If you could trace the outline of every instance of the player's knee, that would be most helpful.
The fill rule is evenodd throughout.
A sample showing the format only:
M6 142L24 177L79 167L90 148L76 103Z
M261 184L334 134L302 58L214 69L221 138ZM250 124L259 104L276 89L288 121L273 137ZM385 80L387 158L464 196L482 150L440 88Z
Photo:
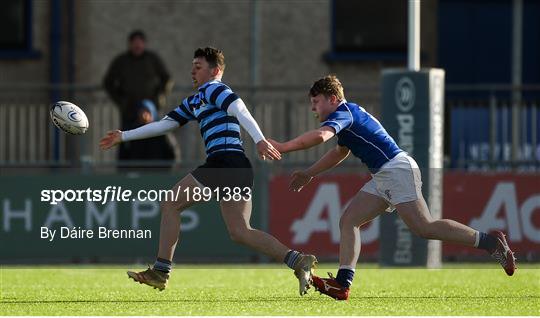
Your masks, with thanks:
M432 221L434 222L429 222L424 232L424 236L423 237L427 239L440 239L441 236L438 230L440 228L437 226L437 222L439 221Z
M172 202L168 201L163 201L161 202L160 203L160 209L162 213L167 213L171 211L173 209Z
M236 243L243 244L248 241L247 240L249 230L246 228L233 228L229 229L229 235L231 240Z
M347 229L345 228L350 228L355 226L353 218L351 217L349 213L344 213L340 218L339 224L340 230Z
M411 229L413 233L425 239L432 239L436 238L436 234L435 227L433 223L434 222L428 222L424 223L420 223L415 226Z
M422 237L423 232L422 231L422 225L420 222L416 222L412 223L408 222L407 224L410 231L414 234L418 236Z
M164 201L160 203L161 212L164 213L178 213L185 209L188 205L180 202L168 201Z

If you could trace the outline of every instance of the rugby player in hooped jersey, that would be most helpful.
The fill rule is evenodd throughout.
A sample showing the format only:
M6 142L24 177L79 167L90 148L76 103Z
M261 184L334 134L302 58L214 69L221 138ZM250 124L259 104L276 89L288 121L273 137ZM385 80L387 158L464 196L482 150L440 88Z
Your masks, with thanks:
M176 201L172 199L161 203L161 216L159 249L156 261L152 267L140 272L128 272L128 276L136 281L162 290L166 287L172 267L173 256L178 240L180 228L180 213L197 202L195 195L190 198L190 193L196 193L195 189L210 188L220 201L221 212L231 239L285 263L292 269L299 280L299 291L301 295L305 294L311 283L313 268L317 259L312 255L306 255L288 248L271 235L250 227L250 219L252 207L251 196L251 189L253 185L253 173L250 161L245 155L240 137L240 125L246 130L256 144L259 156L263 159L280 160L281 155L266 139L244 103L228 86L221 82L225 66L223 51L209 47L196 49L191 72L193 83L197 90L195 94L184 99L181 104L161 120L129 131L110 131L100 142L101 149L108 149L122 142L153 137L164 134L193 120L198 121L205 144L207 156L206 162L179 181L173 188L173 192L180 194ZM227 190L240 189L243 196L227 196ZM179 189L189 189L192 191L176 191Z
M358 105L346 101L341 83L336 76L327 76L316 81L309 91L312 110L321 122L321 128L307 132L296 138L282 143L269 139L276 149L283 153L309 148L327 141L337 135L337 146L329 151L320 159L306 170L294 172L290 186L291 190L298 192L316 176L342 162L351 152L366 164L372 175L372 179L363 186L345 210L340 220L340 236L339 269L335 278L329 273L330 278L313 277L313 286L322 293L339 300L348 299L356 265L360 251L360 226L370 221L387 210L392 211L396 209L398 214L412 231L423 238L455 243L487 250L500 264L508 275L513 275L515 268L515 259L502 232L496 232L492 234L482 233L455 221L447 219L433 219L422 195L420 170L415 160L400 148L377 120Z

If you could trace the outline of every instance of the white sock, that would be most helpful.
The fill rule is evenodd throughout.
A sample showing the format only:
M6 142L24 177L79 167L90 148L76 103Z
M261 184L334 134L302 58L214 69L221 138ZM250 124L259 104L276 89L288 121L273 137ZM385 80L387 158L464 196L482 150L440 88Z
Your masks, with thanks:
M474 247L477 248L479 244L480 238L480 233L481 232L477 231L475 233L475 240Z
M341 265L340 264L339 269L347 269L352 271L355 272L355 267L350 266L346 265Z

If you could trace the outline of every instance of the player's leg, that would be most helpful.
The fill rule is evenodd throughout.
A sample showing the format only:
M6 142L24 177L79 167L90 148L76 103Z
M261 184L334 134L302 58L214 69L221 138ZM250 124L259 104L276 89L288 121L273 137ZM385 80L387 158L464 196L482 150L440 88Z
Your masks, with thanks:
M386 201L379 196L375 194L374 182L369 182L356 195L345 210L340 219L340 236L339 269L335 278L329 273L330 278L321 278L317 276L313 276L313 283L316 289L322 293L339 300L346 300L349 296L349 289L352 283L354 276L356 264L360 253L361 247L360 226L372 220L384 212L388 205Z
M396 204L396 208L400 216L413 233L427 239L435 239L473 247L475 243L475 230L465 225L450 219L433 219L429 211L426 203L422 196L414 201Z
M283 260L289 249L274 237L262 231L252 228L250 224L250 220L252 208L252 200L228 201L221 200L220 203L222 215L230 237L234 242L245 245L273 258L279 261Z
M340 249L339 258L340 266L346 266L351 268L355 268L361 248L360 226L372 220L384 212L388 206L387 202L378 196L361 190L356 195L347 207L340 219Z
M399 215L412 231L419 236L430 239L436 239L460 244L469 246L473 246L475 242L475 231L471 228L455 221L444 219L435 220L431 215L422 194L422 189L421 172L415 160L411 157L405 154L401 154L392 159L376 176L379 187L385 191L388 198L396 208Z
M463 245L483 249L490 253L502 266L508 275L512 275L515 269L515 259L512 252L509 248L503 233L499 232L492 234L482 233L468 226L449 219L433 219L429 211L424 198L420 195L418 200L396 204L396 208L399 215L411 230L414 233L424 238L444 241Z
M177 243L179 239L181 216L181 212L193 205L198 203L188 196L188 193L193 193L193 189L201 187L199 184L191 174L188 174L175 185L172 190L175 195L178 193L178 198L172 198L161 203L161 211L160 234L158 256L161 259L172 260ZM183 191L183 189L189 189L192 191Z
M235 242L242 244L271 257L278 261L283 261L290 267L295 270L295 274L300 281L300 295L306 294L310 282L313 268L316 262L316 258L312 255L305 255L296 251L292 251L273 236L267 233L251 227L250 220L252 209L252 204L251 200L228 201L222 200L220 202L222 215L231 239Z
M172 261L174 252L178 241L180 229L180 213L188 207L196 203L196 202L187 197L187 193L181 190L188 188L193 189L200 186L190 173L175 185L172 190L175 195L178 193L178 198L169 198L161 203L161 213L160 234L158 256L153 267L141 272L136 272L128 271L128 276L138 282L143 283L158 289L162 290L166 287L170 272L172 268Z
M499 232L494 235L480 232L456 221L448 219L435 219L431 216L421 190L422 183L420 170L414 159L407 155L398 155L388 163L382 171L376 174L379 186L386 191L390 200L397 210L399 215L412 231L418 235L427 239L435 239L467 246L473 246L488 251L503 267L508 275L512 275L515 269L515 260L513 254L510 250L503 234Z

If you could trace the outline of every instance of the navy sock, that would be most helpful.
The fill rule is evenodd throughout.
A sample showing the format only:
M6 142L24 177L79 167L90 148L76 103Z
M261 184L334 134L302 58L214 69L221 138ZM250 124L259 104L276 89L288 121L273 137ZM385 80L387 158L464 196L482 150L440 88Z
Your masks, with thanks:
M293 250L290 250L287 254L284 259L284 262L289 268L294 269L294 266L296 262L301 255L301 253L297 251Z
M159 271L166 273L170 273L172 269L172 262L168 260L161 258L157 258L154 264L153 269Z
M498 239L493 235L482 232L479 232L479 239L478 248L486 250L491 253L492 252L496 249L498 241Z
M340 285L346 288L349 288L352 283L354 277L354 273L355 273L353 270L344 268L340 268L337 273L336 280Z

